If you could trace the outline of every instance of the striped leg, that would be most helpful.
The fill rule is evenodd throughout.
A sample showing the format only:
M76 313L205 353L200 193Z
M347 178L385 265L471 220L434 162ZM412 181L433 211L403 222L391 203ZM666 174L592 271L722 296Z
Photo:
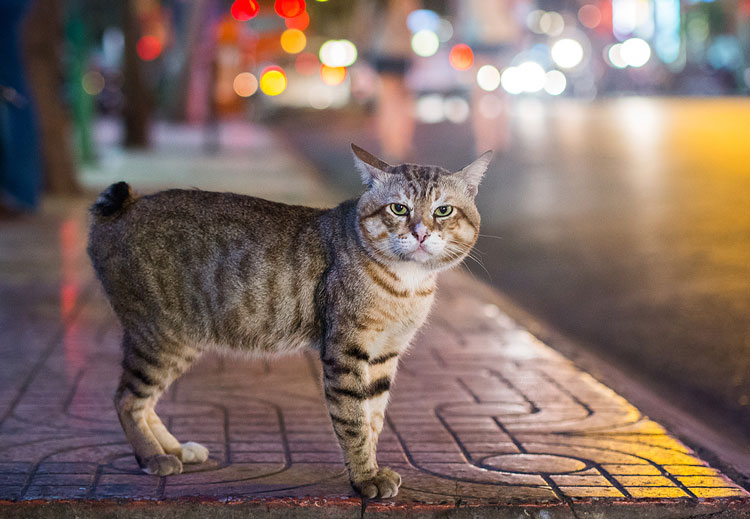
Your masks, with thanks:
M376 459L376 450L377 436L382 426L382 410L378 412L380 417L374 427L372 421L371 406L384 409L390 384L391 377L386 375L379 378L371 378L368 357L361 348L350 346L341 349L329 347L330 356L323 358L325 395L334 430L344 453L345 460L352 486L366 498L387 498L397 495L401 477L389 468L379 469Z
M126 333L123 342L124 357L121 381L115 396L115 406L123 429L128 440L134 448L136 458L145 472L162 476L182 472L182 463L199 463L206 460L209 452L202 446L192 442L181 444L169 432L154 411L158 399L172 381L184 372L196 357L195 350L188 348L180 349L180 354L170 353L140 338L136 339L134 335Z

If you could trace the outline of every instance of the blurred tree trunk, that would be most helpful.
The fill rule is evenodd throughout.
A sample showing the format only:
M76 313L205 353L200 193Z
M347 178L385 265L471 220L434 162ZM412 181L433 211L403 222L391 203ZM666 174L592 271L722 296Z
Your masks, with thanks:
M34 98L39 121L45 189L50 193L69 194L80 192L80 188L76 178L76 171L71 150L71 127L68 114L62 102L63 80L61 53L64 41L63 34L63 0L35 0L25 20L24 35L25 59L30 85Z
M149 130L152 108L149 92L143 80L143 73L140 60L137 54L137 44L140 34L135 0L123 0L122 4L123 14L123 27L125 43L124 56L124 75L123 94L124 98L123 115L125 130L125 137L124 146L129 147L146 147L149 142Z

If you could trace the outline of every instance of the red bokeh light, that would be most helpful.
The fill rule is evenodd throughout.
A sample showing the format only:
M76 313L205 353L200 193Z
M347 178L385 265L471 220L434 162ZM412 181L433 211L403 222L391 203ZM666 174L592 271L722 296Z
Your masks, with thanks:
M308 13L304 10L302 13L294 17L285 19L286 28L302 30L303 31L309 26L310 20Z
M287 18L292 18L297 16L304 12L306 6L304 0L275 0L275 10L278 15Z
M471 67L474 61L474 57L472 49L467 44L456 44L451 50L449 56L449 61L452 67L458 70L465 70Z
M296 57L295 62L295 68L300 75L309 76L315 74L319 71L320 63L318 56L310 52L303 52Z
M153 61L162 53L162 43L158 38L152 35L145 35L139 39L136 45L136 52L141 59L145 61Z
M259 10L259 6L256 0L235 0L231 7L231 13L234 18L239 21L245 21L249 20L258 14Z

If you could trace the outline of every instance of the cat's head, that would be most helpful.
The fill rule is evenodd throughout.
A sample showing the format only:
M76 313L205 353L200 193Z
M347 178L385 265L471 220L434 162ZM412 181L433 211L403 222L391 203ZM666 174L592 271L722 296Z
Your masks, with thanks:
M352 145L357 168L367 189L358 202L359 233L367 250L383 262L415 262L430 270L441 270L456 265L468 254L478 237L480 222L480 215L474 203L479 184L491 160L492 152L486 152L475 161L459 171L452 172L439 167L410 164L391 166L355 145Z

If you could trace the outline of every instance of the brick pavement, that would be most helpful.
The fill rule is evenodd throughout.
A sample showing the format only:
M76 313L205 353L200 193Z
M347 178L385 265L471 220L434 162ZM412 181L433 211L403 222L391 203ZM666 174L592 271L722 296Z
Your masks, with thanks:
M91 272L84 250L86 233L84 200L51 203L40 215L0 225L0 516L14 517L98 516L104 512L118 516L159 517L190 515L287 517L291 516L356 517L362 513L361 503L350 490L338 446L323 404L319 362L312 353L274 360L249 360L209 355L172 387L159 404L159 413L179 439L201 442L212 451L208 463L198 466L186 465L184 474L163 478L140 472L117 422L111 399L119 372L119 328ZM538 340L503 313L494 292L465 274L456 271L442 277L436 309L400 368L378 451L379 462L400 471L404 482L397 499L368 503L364 515L485 517L526 515L542 517L682 517L717 513L729 517L750 517L750 495L622 398Z

